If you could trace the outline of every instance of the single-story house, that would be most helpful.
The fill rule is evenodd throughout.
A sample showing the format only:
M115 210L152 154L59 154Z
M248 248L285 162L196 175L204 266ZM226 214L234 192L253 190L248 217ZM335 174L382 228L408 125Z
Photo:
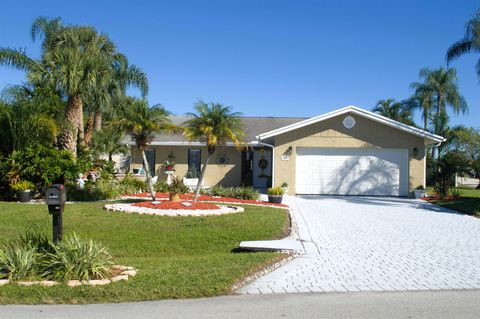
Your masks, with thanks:
M380 196L411 196L415 188L426 185L426 153L429 146L438 145L444 141L442 137L412 126L407 125L354 106L349 106L312 118L258 117L242 117L249 147L239 152L230 144L217 151L207 168L204 185L249 186L264 190L268 187L288 184L289 194L369 195ZM151 167L155 167L153 174L166 179L164 163L170 157L175 159L175 176L183 177L191 166L199 172L207 153L206 147L201 143L188 141L180 134L158 134L152 142L151 147L146 153ZM131 148L130 169L137 169L142 166L142 157L135 145L128 139ZM188 118L181 116L172 116L172 120L176 125L185 122Z

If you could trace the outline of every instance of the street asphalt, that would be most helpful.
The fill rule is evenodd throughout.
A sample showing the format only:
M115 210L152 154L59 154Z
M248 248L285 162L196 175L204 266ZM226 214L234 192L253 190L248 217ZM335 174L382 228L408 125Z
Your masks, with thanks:
M0 318L5 319L66 318L70 319L85 318L120 319L145 318L160 318L164 319L177 318L281 318L347 318L364 319L386 318L390 319L405 318L439 319L454 318L480 318L480 290L444 290L443 291L381 292L284 294L250 295L239 295L202 299L176 300L115 304L73 305L49 305L31 306L27 305L11 306L0 306Z

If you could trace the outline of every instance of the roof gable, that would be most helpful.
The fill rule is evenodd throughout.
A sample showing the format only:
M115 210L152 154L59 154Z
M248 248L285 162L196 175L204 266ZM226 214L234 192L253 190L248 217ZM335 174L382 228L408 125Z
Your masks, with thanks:
M360 108L355 106L349 106L318 116L314 117L266 132L256 136L258 140L263 140L288 132L313 124L347 113L352 113L357 115L374 121L397 129L423 138L431 142L428 144L440 143L444 141L444 138L421 129L411 126L399 122L372 112Z

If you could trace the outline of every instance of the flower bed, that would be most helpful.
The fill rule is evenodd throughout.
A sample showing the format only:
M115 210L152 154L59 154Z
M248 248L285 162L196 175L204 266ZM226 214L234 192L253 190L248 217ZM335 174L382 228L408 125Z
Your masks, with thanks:
M184 209L193 210L216 210L220 208L220 207L214 204L202 202L179 202L164 201L160 202L140 202L132 204L132 206L143 207L154 209L178 210L186 210Z
M108 204L103 207L109 211L115 211L127 213L131 213L166 216L206 216L219 215L243 212L245 210L241 207L229 206L218 206L210 203L176 202L167 201L163 202L144 202L129 204Z
M453 201L462 199L461 195L456 197L452 196L446 196L443 198L439 198L441 197L435 194L434 195L430 195L427 197L422 197L421 199L428 202L440 201Z
M283 208L288 208L288 206L284 204L278 204L257 200L247 200L235 198L225 197L219 197L204 195L200 195L198 199L201 202L227 203L232 204L237 204L254 205L274 207ZM151 197L150 193L143 193L123 195L124 198L149 198ZM181 194L179 199L186 201L190 201L194 199L194 194L190 193L188 194ZM161 200L165 200L169 198L169 194L157 192L156 195L156 199Z

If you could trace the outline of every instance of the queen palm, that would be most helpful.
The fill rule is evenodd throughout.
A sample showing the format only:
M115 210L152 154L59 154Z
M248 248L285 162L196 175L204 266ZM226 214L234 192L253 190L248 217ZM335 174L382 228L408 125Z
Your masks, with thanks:
M456 42L448 48L446 56L447 62L450 62L459 57L465 54L475 52L480 53L480 10L478 10L467 23L465 27L465 32L463 38ZM477 63L476 68L477 75L480 77L480 59Z
M413 96L405 102L405 103L410 110L418 109L421 111L423 122L423 129L428 131L428 123L434 103L433 97L433 93L426 84L422 83L411 83L411 88L415 89Z
M464 113L468 111L468 106L465 100L461 95L457 83L457 77L456 70L452 68L450 69L440 68L432 70L425 68L420 71L419 75L424 81L420 83L412 83L412 87L419 88L423 94L430 94L435 108L435 117L440 117L442 113L446 113L447 106L449 106L455 114ZM435 133L438 133L438 127L434 128Z
M145 152L151 142L155 136L156 133L173 131L174 127L168 117L169 112L159 105L154 106L149 108L145 100L133 100L130 106L126 111L123 117L113 122L114 125L117 125L121 128L130 132L132 139L136 144L142 155L144 169L146 173L147 181L152 200L155 200L155 192L153 186L149 167Z
M201 101L195 105L196 113L187 113L192 118L184 123L184 135L190 140L203 142L207 148L207 157L202 168L197 186L195 192L194 202L198 197L204 180L206 169L211 158L219 147L226 146L228 142L232 142L237 148L241 148L244 144L244 132L240 117L242 113L232 112L231 107L221 105L221 104L212 103L209 105Z
M393 99L385 99L383 100L379 100L375 106L372 111L376 113L394 120L404 123L408 125L413 125L412 115L410 109L406 107L403 103L397 102Z

